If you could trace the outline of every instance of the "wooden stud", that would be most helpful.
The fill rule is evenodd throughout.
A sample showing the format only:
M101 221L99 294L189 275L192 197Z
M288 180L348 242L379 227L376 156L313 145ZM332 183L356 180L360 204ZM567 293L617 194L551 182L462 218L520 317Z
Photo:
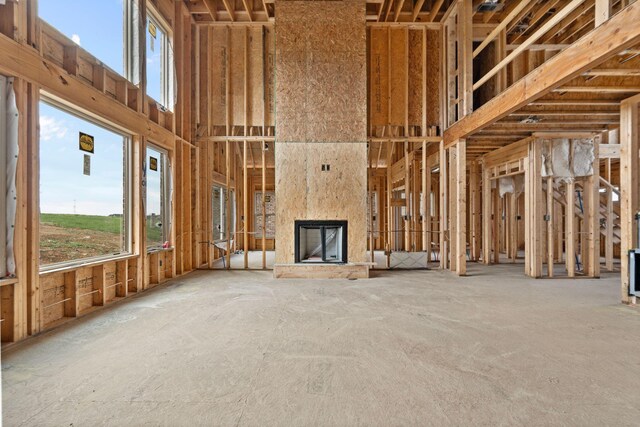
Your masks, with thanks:
M456 216L456 246L457 252L456 269L456 273L460 276L466 275L466 250L467 246L466 219L466 184L467 180L466 173L466 140L462 139L456 145L456 199L457 203Z
M621 103L620 143L621 147L620 168L620 184L621 252L621 298L623 303L636 303L636 297L629 295L629 263L628 254L630 250L638 247L635 216L640 209L639 179L638 179L640 143L640 111L639 104L640 100L637 96Z

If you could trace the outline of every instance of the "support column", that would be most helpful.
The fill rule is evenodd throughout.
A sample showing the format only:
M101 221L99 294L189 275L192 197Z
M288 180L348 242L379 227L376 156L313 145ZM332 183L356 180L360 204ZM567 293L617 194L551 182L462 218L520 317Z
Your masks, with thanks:
M639 142L640 124L638 99L635 97L621 103L621 111L620 143L621 147L620 162L621 218L621 297L623 303L636 303L636 297L629 295L629 274L628 251L637 247L637 225L634 217L640 206L638 174L639 160Z
M456 239L456 272L459 276L466 275L466 254L467 238L466 225L467 221L466 214L466 194L466 140L462 139L455 145L456 155L456 222L456 237L452 237Z
M535 139L529 143L529 151L525 176L525 214L526 218L525 227L525 247L527 248L525 255L525 273L531 277L539 277L542 275L543 243L543 228L542 223L545 210L545 201L543 197L541 170L542 162L542 148L541 141Z
M439 186L440 193L439 202L439 211L440 215L439 224L440 233L439 238L440 268L444 269L447 268L448 252L446 234L448 230L447 193L447 158L443 140L442 142L441 140L439 150L439 167L440 165Z
M488 265L491 261L491 249L492 245L491 232L491 227L492 223L491 218L492 207L491 188L490 173L486 165L483 165L482 170L482 227L483 236L482 240L483 256L483 263Z
M582 257L589 260L585 268L585 273L591 277L599 277L600 273L600 195L599 191L600 187L599 156L599 142L597 138L594 141L594 158L592 167L593 171L593 175L587 177L584 187L584 191L587 205L584 216L583 224L587 234L581 235L586 238L586 252Z
M547 255L548 277L552 278L554 274L553 270L554 266L554 218L553 177L547 177L547 198L546 202L547 208Z
M575 257L576 253L575 217L575 202L574 198L575 194L575 183L571 181L566 184L566 206L565 225L566 229L565 234L566 260L567 269L569 277L575 277L576 261Z
M482 207L481 192L480 187L482 176L480 166L475 160L470 166L470 189L469 193L471 198L470 203L471 249L471 258L474 262L479 260L481 251L482 235L481 215Z

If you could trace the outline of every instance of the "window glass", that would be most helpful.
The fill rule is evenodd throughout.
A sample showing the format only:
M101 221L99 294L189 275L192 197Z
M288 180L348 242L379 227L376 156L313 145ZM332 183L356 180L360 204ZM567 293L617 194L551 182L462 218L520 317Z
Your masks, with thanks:
M123 0L101 0L97 1L77 0L38 0L38 12L40 17L119 74L124 75L124 19Z
M40 102L40 260L42 265L120 254L129 251L128 225L128 167L129 161L127 136L49 103Z
M146 236L147 248L151 249L165 247L169 247L169 216L170 212L169 185L169 167L167 155L165 151L153 146L148 146L146 158Z
M232 189L229 193L229 197L227 199L227 191L225 188L218 186L214 186L212 190L212 201L213 241L218 242L227 240L227 204L231 202L231 220L230 229L232 234L230 238L233 239L233 234L235 230L235 193Z
M161 20L152 8L148 8L147 12L146 37L146 73L147 87L146 91L148 95L163 106L170 109L172 104L172 91L173 61L171 47L171 43L168 29L163 25Z
M265 239L275 239L275 192L271 191L267 191L265 194L265 209L266 231ZM261 240L263 231L262 198L262 192L256 191L254 200L255 202L254 216L255 238Z

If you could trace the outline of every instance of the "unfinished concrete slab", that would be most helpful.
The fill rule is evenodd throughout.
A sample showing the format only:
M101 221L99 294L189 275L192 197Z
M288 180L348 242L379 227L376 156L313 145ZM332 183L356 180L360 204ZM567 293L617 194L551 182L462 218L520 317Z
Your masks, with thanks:
M444 271L373 272L376 276L367 280L273 280L269 271L227 272L198 271L9 348L2 354L4 425L408 425L636 425L640 417L638 381L640 377L640 310L619 304L619 275L607 275L599 280L536 280L523 277L521 265L484 266L469 264L473 277L457 278Z

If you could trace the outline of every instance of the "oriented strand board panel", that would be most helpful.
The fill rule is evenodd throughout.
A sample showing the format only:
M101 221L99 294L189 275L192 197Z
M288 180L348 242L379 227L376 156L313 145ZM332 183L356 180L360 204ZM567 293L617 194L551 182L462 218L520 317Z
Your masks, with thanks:
M408 54L407 50L408 46L408 29L404 27L390 28L390 60L391 64L390 83L391 108L390 115L390 119L391 125L400 126L404 126L407 110L407 101Z
M369 32L369 47L370 51L369 60L369 104L370 126L384 126L388 124L389 102L389 79L388 73L389 69L388 44L388 28L384 27L370 27Z
M248 81L249 87L248 91L249 95L249 111L248 126L264 126L264 60L263 55L264 51L263 38L263 27L249 27L249 48Z
M277 107L276 124L279 142L354 142L366 140L366 34L364 1L283 1L276 8L277 17L276 34L276 97Z
M247 27L232 27L230 30L231 35L230 42L230 87L232 102L232 119L231 123L236 126L240 126L244 125L245 115L245 58L247 31Z
M266 121L265 126L275 126L275 44L275 32L272 26L264 26L264 45L265 55L264 59L265 79L264 85L265 99L265 117Z
M367 174L366 143L367 103L365 2L360 0L332 1L294 1L276 0L276 89L277 131L275 148L276 168L276 262L280 264L294 263L294 221L298 219L342 219L348 221L349 233L348 258L349 262L363 262L366 257L366 180ZM330 165L330 171L322 171L322 164Z
M440 124L440 61L442 38L441 32L437 30L427 30L427 38L426 81L427 95L427 126L436 126Z
M409 49L408 90L409 94L408 105L408 117L409 125L418 126L422 126L422 111L424 90L425 82L423 78L424 56L424 44L423 39L425 30L419 29L409 29Z

